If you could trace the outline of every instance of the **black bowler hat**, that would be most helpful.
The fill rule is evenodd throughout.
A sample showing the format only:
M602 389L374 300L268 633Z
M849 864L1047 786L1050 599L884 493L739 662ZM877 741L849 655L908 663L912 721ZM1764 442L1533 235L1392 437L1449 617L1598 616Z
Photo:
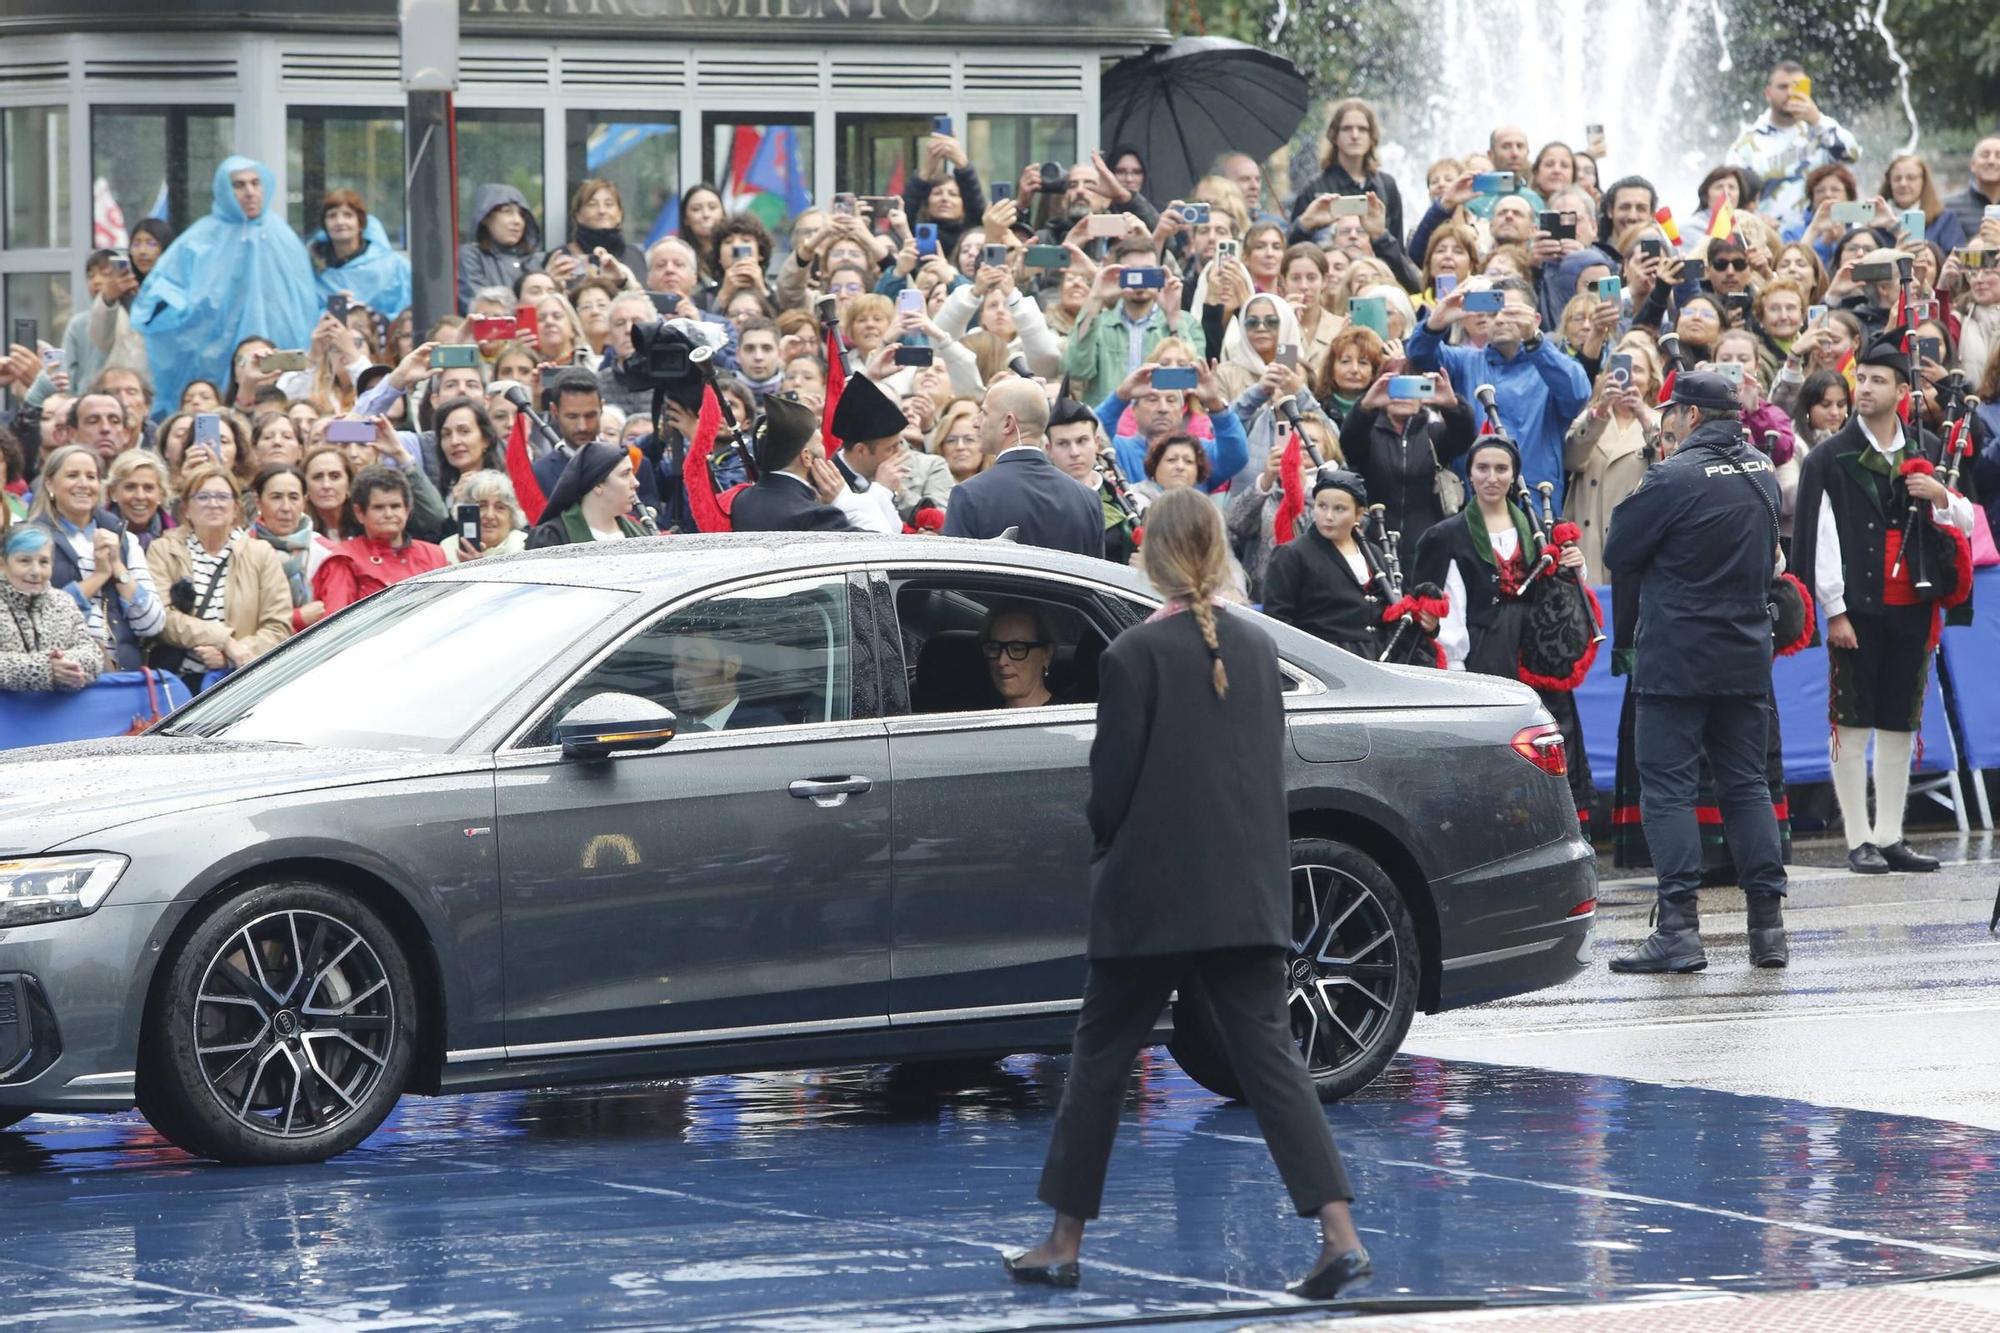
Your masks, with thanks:
M1722 375L1707 371L1691 371L1676 375L1669 405L1691 406L1709 412L1741 412L1742 406L1733 383Z

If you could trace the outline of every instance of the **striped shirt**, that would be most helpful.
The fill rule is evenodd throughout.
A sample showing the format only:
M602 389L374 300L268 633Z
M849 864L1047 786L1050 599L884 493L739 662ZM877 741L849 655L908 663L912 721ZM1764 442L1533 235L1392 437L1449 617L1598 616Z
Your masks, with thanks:
M188 577L192 588L195 607L199 609L199 618L206 622L220 623L224 621L226 600L226 571L236 544L245 534L239 529L231 532L227 543L220 554L211 554L198 537L190 536L187 544L192 563Z
M155 595L150 569L136 540L129 535L125 536L124 564L133 576L133 590L129 600L119 593L115 582L107 582L97 598L87 599L78 584L66 589L85 616L90 633L100 643L110 647L106 613L107 599L119 596L124 616L134 637L142 640L159 633L165 622L166 605ZM95 574L94 544L95 522L81 528L58 516L54 525L75 559L80 581Z

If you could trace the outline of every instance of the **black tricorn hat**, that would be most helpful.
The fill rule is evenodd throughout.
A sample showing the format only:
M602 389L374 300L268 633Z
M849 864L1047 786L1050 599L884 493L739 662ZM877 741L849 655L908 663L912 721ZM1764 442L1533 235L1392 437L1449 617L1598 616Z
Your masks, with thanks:
M764 412L753 440L753 455L760 474L784 469L803 452L819 428L819 414L794 396L773 394L764 399Z
M900 405L862 372L857 371L849 377L836 406L831 424L833 433L845 444L857 444L900 436L909 424Z
M1908 380L1910 365L1910 357L1903 345L1903 333L1891 328L1866 344L1856 358L1857 364L1886 368L1895 372L1900 379Z

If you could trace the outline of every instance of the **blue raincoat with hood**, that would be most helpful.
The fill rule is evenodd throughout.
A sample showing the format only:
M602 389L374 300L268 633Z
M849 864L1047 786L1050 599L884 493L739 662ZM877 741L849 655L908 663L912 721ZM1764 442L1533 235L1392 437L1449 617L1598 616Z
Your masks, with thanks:
M332 243L323 228L312 237L308 249L318 273L318 292L321 302L338 292L347 291L355 301L390 320L412 304L412 272L409 262L395 251L380 220L370 214L363 231L363 248L344 263L336 263Z
M244 156L231 155L217 167L213 180L211 214L191 224L166 250L135 296L130 315L133 326L144 336L157 394L156 419L176 410L184 387L198 377L223 383L237 342L254 335L269 339L281 348L305 348L322 307L312 265L304 245L284 221L268 167ZM264 183L265 205L258 219L246 219L229 182L233 172L255 169Z

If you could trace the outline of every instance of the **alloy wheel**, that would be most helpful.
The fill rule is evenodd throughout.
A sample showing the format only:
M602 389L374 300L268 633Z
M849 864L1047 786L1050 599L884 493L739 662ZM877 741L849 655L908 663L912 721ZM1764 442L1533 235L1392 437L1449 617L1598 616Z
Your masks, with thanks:
M1345 870L1322 864L1293 866L1293 939L1288 957L1288 1005L1293 1033L1305 1056L1309 1072L1316 1079L1336 1074L1365 1057L1394 1013L1401 968L1395 929L1385 906L1366 883Z
M194 1007L195 1052L208 1089L231 1117L260 1134L287 1139L321 1134L338 1126L363 1107L390 1064L396 1035L396 997L380 957L354 929L333 916L310 910L287 910L256 918L225 939L204 971Z

